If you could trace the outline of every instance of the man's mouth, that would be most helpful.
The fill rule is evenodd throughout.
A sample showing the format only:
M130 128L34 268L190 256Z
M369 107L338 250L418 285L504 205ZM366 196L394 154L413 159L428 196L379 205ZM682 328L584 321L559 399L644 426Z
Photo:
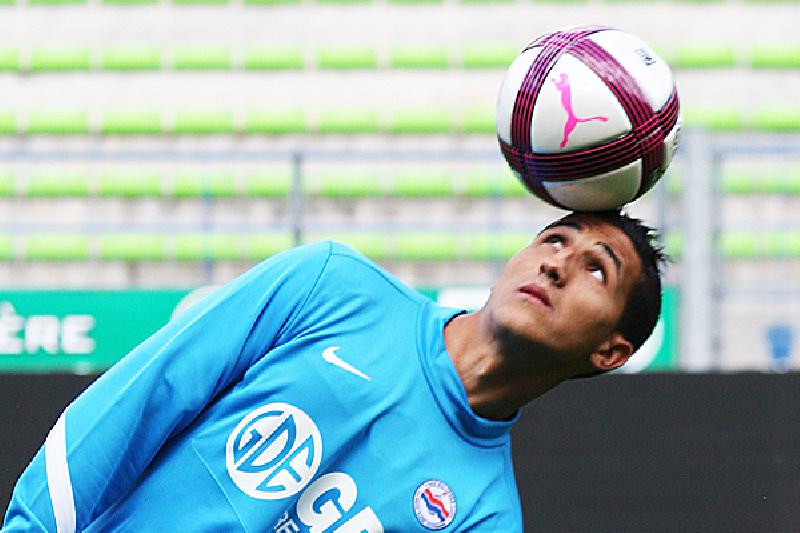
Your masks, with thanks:
M546 291L541 286L534 284L527 284L519 288L518 291L548 308L552 308L552 305Z

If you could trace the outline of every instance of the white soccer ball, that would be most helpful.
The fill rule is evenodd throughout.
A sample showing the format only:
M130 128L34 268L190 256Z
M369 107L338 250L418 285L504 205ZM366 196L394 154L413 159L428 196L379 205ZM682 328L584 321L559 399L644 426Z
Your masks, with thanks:
M617 208L636 199L650 189L666 170L678 145L680 128L679 101L670 67L650 47L634 35L611 28L596 26L579 26L565 29L542 36L528 46L511 64L500 88L497 105L496 128L502 152L511 169L534 195L555 206L572 210L604 210Z

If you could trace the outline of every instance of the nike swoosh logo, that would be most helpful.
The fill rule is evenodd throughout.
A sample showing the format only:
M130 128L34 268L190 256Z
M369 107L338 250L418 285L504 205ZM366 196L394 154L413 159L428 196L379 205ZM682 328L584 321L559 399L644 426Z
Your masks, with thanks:
M339 349L339 346L331 346L323 351L322 358L327 362L368 381L372 381L370 377L346 362L336 355L335 351Z

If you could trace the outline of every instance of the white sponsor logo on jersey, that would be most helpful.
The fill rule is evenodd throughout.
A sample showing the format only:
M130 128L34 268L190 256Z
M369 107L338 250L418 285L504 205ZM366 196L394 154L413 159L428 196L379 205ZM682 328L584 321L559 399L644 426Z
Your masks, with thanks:
M318 470L322 455L322 444L320 432L310 417L297 407L284 403L270 403L252 411L243 418L230 434L226 446L226 466L231 479L246 494L254 498L272 500L287 498L299 492L307 486Z

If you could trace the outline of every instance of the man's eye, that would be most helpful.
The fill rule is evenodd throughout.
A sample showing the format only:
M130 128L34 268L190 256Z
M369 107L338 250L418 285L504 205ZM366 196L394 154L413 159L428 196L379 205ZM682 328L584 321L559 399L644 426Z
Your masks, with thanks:
M589 269L591 275L597 279L599 281L604 282L605 280L605 274L602 268L598 266L591 266Z
M552 235L547 237L544 242L560 250L564 245L564 240L561 236L557 235Z

